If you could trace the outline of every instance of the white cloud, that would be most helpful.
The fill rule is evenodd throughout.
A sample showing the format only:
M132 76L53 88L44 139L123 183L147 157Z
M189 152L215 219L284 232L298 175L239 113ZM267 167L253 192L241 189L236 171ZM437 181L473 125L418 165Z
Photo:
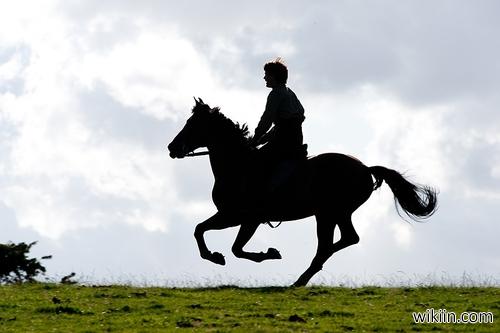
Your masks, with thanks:
M449 160L449 153L447 150L447 137L446 126L444 122L445 116L453 111L449 106L432 106L421 108L413 108L396 101L380 92L369 90L366 94L366 116L374 133L374 137L367 148L371 159L377 163L381 163L385 166L408 174L413 180L424 184L429 183L445 191L449 187L450 179L453 168Z
M435 266L457 270L478 267L488 273L496 255L486 251L495 244L496 227L488 221L498 215L500 146L498 108L498 64L500 49L495 37L498 31L497 4L486 2L479 4L439 2L431 7L415 2L402 4L389 1L369 6L355 2L325 2L310 4L281 1L266 3L266 11L254 4L148 1L139 3L129 1L39 2L16 1L0 11L0 191L2 214L15 217L17 224L66 244L81 235L80 244L94 244L97 252L107 247L97 236L102 229L108 236L124 229L132 240L136 230L161 231L155 237L157 246L164 234L170 241L165 252L180 248L190 252L174 258L157 253L147 244L152 235L145 231L136 247L144 247L152 265L167 260L185 261L183 268L212 273L211 265L200 265L190 227L214 213L210 198L212 179L207 159L170 161L164 148L189 115L192 95L199 96L212 105L218 105L232 119L255 126L264 107L267 91L263 86L262 63L280 54L290 65L290 84L306 107L305 135L312 154L332 150L354 155L368 165L378 164L406 172L414 181L438 187L443 205L427 225L408 228L395 213L391 191L385 186L353 215L362 243L335 258L331 267L340 271L389 270L399 266L424 270ZM284 248L293 248L297 242L314 253L314 230L308 239L301 239L307 226L287 229L283 236L263 234L257 237L263 247L275 240ZM296 260L310 260L300 249L281 265L260 266L264 277L271 269L297 271ZM451 264L449 258L432 256L444 248L450 253L469 258L476 254L486 258L478 264ZM474 234L475 251L461 245L471 229L471 220L476 220L489 235ZM248 264L237 265L239 277L260 271ZM213 239L228 242L227 234L220 233ZM360 267L352 268L351 258L358 260ZM411 257L410 263L394 247ZM148 269L138 258L137 267ZM28 229L14 230L17 235ZM104 257L98 265L107 265Z
M142 225L149 230L167 230L169 211L168 206L183 207L182 203L176 202L176 194L172 189L171 168L164 149L165 141L148 152L139 142L122 142L99 126L90 127L81 98L91 91L105 87L111 98L124 108L129 107L161 121L186 107L186 91L208 89L212 86L208 68L188 41L175 36L175 32L139 25L137 38L114 46L105 52L88 50L85 35L75 39L70 38L72 27L70 23L46 10L47 17L35 20L25 31L21 42L31 50L27 64L21 64L17 53L2 68L2 80L8 80L14 75L22 76L25 89L17 96L7 92L0 97L2 122L15 133L2 146L9 152L2 160L2 173L9 181L2 188L2 197L5 203L14 210L20 226L28 226L49 237L59 237L66 231L123 222ZM119 111L111 121L121 123ZM94 22L88 26L90 34L96 28ZM111 28L101 19L100 24ZM48 20L51 24L41 25Z
M209 69L203 58L198 55L189 41L177 37L172 31L162 30L155 32L154 28L140 27L142 31L137 38L116 46L105 54L90 53L83 58L81 72L84 82L103 82L108 88L113 97L125 106L136 108L159 119L175 116L175 111L184 110L190 91L202 92L213 91L215 84Z

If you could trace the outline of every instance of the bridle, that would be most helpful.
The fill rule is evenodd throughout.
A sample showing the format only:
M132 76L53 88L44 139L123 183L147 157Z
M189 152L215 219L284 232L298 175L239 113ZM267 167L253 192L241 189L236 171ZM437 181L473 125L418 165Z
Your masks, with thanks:
M185 157L192 157L208 155L209 153L209 151L204 151L196 152L192 151L192 152L186 154Z

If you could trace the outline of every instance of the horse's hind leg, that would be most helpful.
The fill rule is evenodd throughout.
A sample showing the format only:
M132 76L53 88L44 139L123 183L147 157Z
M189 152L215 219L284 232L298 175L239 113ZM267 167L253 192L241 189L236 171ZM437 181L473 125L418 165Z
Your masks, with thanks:
M225 265L225 261L224 257L221 253L215 252L211 252L208 248L205 242L204 237L204 233L209 230L219 230L236 226L240 223L234 222L231 221L235 221L226 215L219 212L214 215L205 221L201 223L196 226L194 235L197 242L201 257L210 261L217 264Z
M262 252L258 253L244 251L243 248L248 242L254 234L260 224L259 222L243 222L241 226L235 241L232 247L232 251L236 257L251 260L257 262L261 262L265 260L274 259L282 259L279 251L273 248L269 248L266 253Z
M342 217L329 214L316 214L317 228L318 246L316 254L309 267L299 278L294 284L294 286L305 286L313 276L323 268L323 264L336 252L348 246L355 244L359 242L359 238L352 224L350 216ZM333 243L334 230L336 225L338 225L341 233L341 237L339 241Z
M309 267L299 278L292 286L305 286L314 275L322 269L322 266L331 255L332 253L331 249L334 233L334 231L336 224L333 217L323 214L316 214L317 228L317 233L318 243L317 250L316 254L311 263Z
M338 225L341 233L341 237L338 241L333 244L332 250L332 254L344 248L358 243L360 239L359 236L355 230L350 216L341 221Z

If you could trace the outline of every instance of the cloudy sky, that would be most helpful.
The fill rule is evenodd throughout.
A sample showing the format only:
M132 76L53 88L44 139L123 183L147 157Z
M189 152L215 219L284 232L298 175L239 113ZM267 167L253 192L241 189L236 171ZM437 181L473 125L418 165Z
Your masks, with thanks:
M223 267L201 260L193 236L194 226L216 212L210 198L213 181L207 158L171 160L165 148L189 117L194 95L220 107L227 116L254 129L262 112L268 92L264 85L262 64L281 55L290 68L289 86L293 88L306 108L305 136L311 155L332 150L356 156L368 165L382 165L404 172L415 181L439 188L439 210L426 224L405 223L395 212L392 194L386 185L369 199L352 217L362 242L333 256L312 283L372 283L447 281L500 281L500 253L497 239L500 232L500 30L499 1L238 1L1 1L0 28L0 242L39 241L32 254L55 256L47 264L49 278L76 272L81 280L107 282L289 284L307 267L316 249L315 224L312 218L271 229L263 225L247 247L258 252L271 246L280 249L284 260L258 264L234 258L229 251L237 229L207 233L208 247L226 254L227 265Z

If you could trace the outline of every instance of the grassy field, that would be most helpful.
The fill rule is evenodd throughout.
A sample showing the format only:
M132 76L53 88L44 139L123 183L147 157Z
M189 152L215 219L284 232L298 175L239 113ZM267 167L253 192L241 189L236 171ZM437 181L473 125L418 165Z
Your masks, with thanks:
M0 332L180 332L193 330L203 332L403 332L417 331L482 332L500 332L500 288L451 288L437 287L415 288L388 288L370 287L356 288L322 287L300 288L247 288L228 287L200 289L152 288L141 288L122 286L89 286L46 284L0 285ZM459 314L466 311L483 311L492 312L496 321L492 324L417 324L413 322L412 312L423 312L430 308L451 311Z

